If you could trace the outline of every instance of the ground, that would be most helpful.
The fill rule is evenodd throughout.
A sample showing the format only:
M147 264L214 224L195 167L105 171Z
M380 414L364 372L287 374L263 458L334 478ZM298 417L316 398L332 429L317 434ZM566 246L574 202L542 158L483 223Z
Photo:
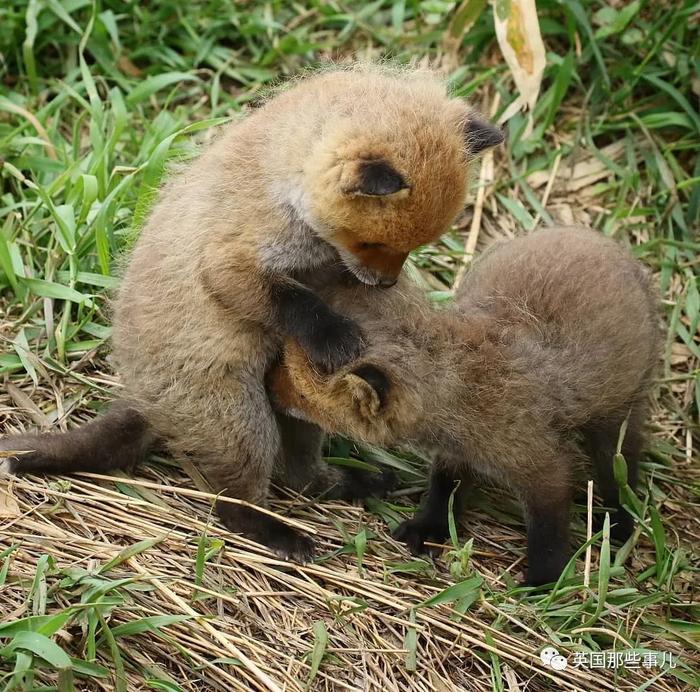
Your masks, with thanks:
M508 120L508 145L477 164L469 206L447 237L414 253L410 270L436 301L448 300L456 276L487 243L555 222L585 222L626 245L653 270L661 297L666 338L655 389L650 448L638 494L640 524L628 545L612 557L606 536L592 538L588 570L584 550L554 591L536 593L518 586L526 544L518 505L505 491L487 491L464 515L456 541L434 560L412 558L389 531L414 510L426 477L422 461L335 440L328 454L338 458L390 464L400 472L401 490L364 508L340 503L312 503L281 491L273 508L317 535L320 559L304 567L281 562L260 548L222 530L211 511L212 498L196 471L155 456L133 476L0 479L0 686L5 689L204 690L256 689L499 690L685 690L698 688L698 543L700 532L698 441L700 318L698 214L700 209L698 6L692 2L537 2L547 54L545 80L531 122L521 113ZM168 162L188 156L207 131L260 97L269 84L320 61L389 58L430 64L447 72L455 92L497 118L515 97L514 84L495 43L490 5L471 27L464 19L484 2L387 1L369 3L197 2L114 2L7 0L0 12L0 433L68 428L92 417L119 388L110 364L108 291L117 285L119 258L137 233ZM550 645L569 659L563 672L541 662L539 653ZM586 544L586 507L579 505L574 520L576 546Z

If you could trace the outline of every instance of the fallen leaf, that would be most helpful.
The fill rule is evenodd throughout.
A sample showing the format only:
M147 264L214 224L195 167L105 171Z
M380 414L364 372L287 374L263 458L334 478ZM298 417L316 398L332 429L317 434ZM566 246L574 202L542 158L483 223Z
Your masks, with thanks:
M9 484L3 484L4 486L0 486L0 518L15 518L21 515L21 511L19 505L10 490Z
M519 93L519 100L507 110L513 112L525 106L531 111L536 104L546 62L544 45L541 36L535 0L497 0L494 4L494 19L497 39L502 53L510 69Z

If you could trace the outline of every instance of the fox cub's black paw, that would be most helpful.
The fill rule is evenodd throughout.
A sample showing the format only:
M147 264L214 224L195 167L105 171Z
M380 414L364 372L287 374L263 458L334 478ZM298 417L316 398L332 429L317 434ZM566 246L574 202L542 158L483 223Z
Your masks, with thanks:
M426 548L425 542L443 543L448 535L449 531L446 525L436 523L418 516L401 523L393 532L393 537L397 540L405 543L413 555L432 554L440 553L438 548Z
M360 356L364 348L364 342L363 335L358 325L350 319L336 313L331 313L309 333L303 345L311 361L323 372L331 373Z
M396 486L397 480L396 474L390 469L384 469L379 473L369 471L362 469L348 468L344 470L343 476L342 499L349 500L363 499L370 496L379 497L383 497Z
M251 507L236 505L218 500L217 505L217 511L224 525L230 530L265 546L281 558L303 564L311 562L314 556L314 542L310 537L296 530L275 517L258 511Z
M314 557L314 542L312 538L289 527L285 526L277 535L268 537L266 544L271 551L284 559L301 564L306 564L312 562Z
M621 508L611 515L610 539L613 544L618 545L624 544L630 537L634 529L634 519L625 509ZM595 514L593 521L593 530L596 532L603 530L604 520L604 514Z

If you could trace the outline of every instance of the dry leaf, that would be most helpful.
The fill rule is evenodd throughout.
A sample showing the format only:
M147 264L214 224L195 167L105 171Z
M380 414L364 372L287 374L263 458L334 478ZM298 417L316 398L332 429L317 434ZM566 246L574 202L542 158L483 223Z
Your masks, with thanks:
M546 62L544 45L541 36L537 14L535 0L497 0L494 4L494 19L497 39L502 53L509 67L520 95L507 111L511 115L525 104L531 111L536 103Z
M4 485L0 487L0 518L14 518L20 516L21 514L20 508L14 496L11 492L8 485Z

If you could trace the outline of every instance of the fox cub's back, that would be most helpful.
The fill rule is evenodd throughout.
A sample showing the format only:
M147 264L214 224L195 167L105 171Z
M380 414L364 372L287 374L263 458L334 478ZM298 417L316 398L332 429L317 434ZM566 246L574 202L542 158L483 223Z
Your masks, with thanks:
M491 319L503 323L505 331L511 330L515 346L526 335L527 358L532 358L532 368L543 368L543 376L571 391L570 404L585 416L587 409L614 407L617 400L621 406L646 386L655 366L659 345L657 306L648 273L624 248L599 233L583 228L555 227L497 245L477 260L457 292L456 305L465 314L484 309Z

